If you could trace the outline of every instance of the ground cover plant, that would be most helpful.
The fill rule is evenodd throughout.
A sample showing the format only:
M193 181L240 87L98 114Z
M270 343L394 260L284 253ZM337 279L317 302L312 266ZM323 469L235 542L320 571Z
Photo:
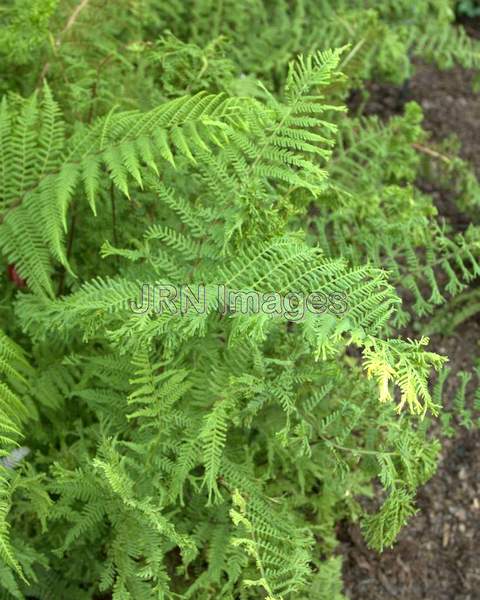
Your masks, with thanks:
M416 490L434 475L443 438L455 435L453 414L443 406L446 357L430 344L427 335L456 326L479 310L475 282L480 272L480 235L475 219L480 193L474 171L451 141L433 145L422 125L422 108L413 101L388 120L363 115L370 80L407 86L418 56L446 70L455 64L478 69L480 45L454 22L454 4L443 0L418 2L218 1L9 1L1 10L0 241L3 263L0 351L1 510L0 515L1 598L68 599L343 599L338 529L342 522L359 522L367 546L379 552L390 546L416 509ZM417 184L419 178L448 182L468 224L460 230L439 215L432 196ZM465 404L465 390L473 374L462 375L454 411L464 426L473 426L476 414ZM218 289L232 290L238 300L223 301ZM255 293L269 299L256 310ZM359 99L355 111L346 109L353 95Z

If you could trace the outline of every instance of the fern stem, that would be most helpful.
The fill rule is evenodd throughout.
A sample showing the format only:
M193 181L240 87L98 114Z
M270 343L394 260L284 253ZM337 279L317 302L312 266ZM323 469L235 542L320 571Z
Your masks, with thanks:
M434 158L441 160L447 164L451 164L452 160L447 156L438 152L427 146L422 145L417 143L412 143L412 147L418 151L427 155Z
M62 40L64 36L73 26L78 18L80 14L87 5L90 0L82 0L75 8L68 19L66 24L56 38L54 43L54 47L55 51L61 46ZM41 85L50 67L50 61L47 61L44 65L40 73L38 80L37 87Z
M66 251L67 262L70 258L73 246L73 241L75 232L76 218L76 210L74 202L72 208L69 231L67 243L67 253ZM63 295L64 289L64 284L66 272L66 268L62 267L59 283L58 291L57 295L59 296Z
M333 442L327 438L322 438L322 441L327 443L335 448L339 450L355 453L367 455L375 455L373 456L383 455L400 456L399 452L389 451L381 451L361 449L353 448L340 445ZM313 447L317 444L312 444Z
M114 245L117 246L118 242L117 236L116 221L116 214L115 195L115 191L113 181L110 187L110 199L111 203L112 221L112 234Z

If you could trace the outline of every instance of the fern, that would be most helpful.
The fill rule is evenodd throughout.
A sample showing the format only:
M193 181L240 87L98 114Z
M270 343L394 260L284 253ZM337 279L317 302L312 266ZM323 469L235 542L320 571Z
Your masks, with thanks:
M367 543L378 551L390 546L415 510L415 491L435 473L441 438L431 424L437 414L447 436L452 434L453 415L445 402L445 359L434 352L424 334L415 340L400 329L412 316L423 334L423 317L433 315L430 330L451 328L476 312L475 280L480 272L476 224L459 233L438 217L432 198L418 190L415 179L428 167L445 177L458 172L458 202L473 210L478 181L452 149L442 172L422 126L421 108L413 103L388 122L348 114L343 105L350 91L372 78L402 83L412 73L411 54L476 67L476 44L451 26L450 3L317 1L163 2L59 3L13 2L1 11L0 55L5 74L0 112L0 250L12 280L2 279L0 354L0 587L4 598L149 600L160 599L230 600L240 598L343 600L336 524L343 520L360 521ZM466 399L474 380L466 373L460 375L453 409L463 427L474 425L474 411ZM378 511L367 513L359 497L377 499ZM18 57L12 54L12 40L18 40Z

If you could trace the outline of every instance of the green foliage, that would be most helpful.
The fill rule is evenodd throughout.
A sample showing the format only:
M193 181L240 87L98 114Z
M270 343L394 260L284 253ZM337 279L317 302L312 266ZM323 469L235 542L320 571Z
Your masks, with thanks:
M474 18L480 16L480 8L475 0L459 0L456 5L456 10L458 14L468 16L466 17Z
M393 543L400 529L415 512L415 492L434 474L440 447L428 415L439 415L446 429L448 418L439 384L430 392L429 377L436 371L443 382L445 358L427 349L428 338L400 331L404 325L476 293L469 285L480 273L478 228L473 224L461 234L439 219L432 199L415 186L418 175L437 159L422 128L421 108L414 103L389 121L348 115L344 104L350 90L372 77L401 83L411 73L410 54L477 67L477 45L453 26L450 2L323 2L311 1L187 2L146 0L105 3L84 1L8 3L0 17L8 23L0 43L5 78L0 113L0 246L5 268L0 323L0 584L4 598L95 600L211 599L342 600L341 559L335 555L337 522L346 519L360 523L368 545L380 551ZM218 295L221 288L243 296L278 294L285 310L238 309L235 301ZM453 156L447 167L462 173L459 200L472 210L479 185L468 165ZM464 426L473 420L464 400L470 374L464 374L454 408ZM204 295L201 310L177 292L183 285ZM376 496L383 500L377 512L367 512L361 499ZM175 292L155 303L153 293L160 287Z
M46 0L42 2L35 0L14 0L6 2L0 11L1 32L0 37L0 52L6 56L7 60L20 65L29 61L34 53L48 40L50 21L58 5L58 0Z

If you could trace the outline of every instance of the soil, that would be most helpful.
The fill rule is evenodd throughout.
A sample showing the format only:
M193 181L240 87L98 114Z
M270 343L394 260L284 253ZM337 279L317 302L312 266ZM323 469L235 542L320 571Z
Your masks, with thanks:
M401 87L385 84L372 83L368 86L369 98L362 111L365 116L375 114L385 118L395 114L403 113L405 102L413 100L420 104L424 113L424 128L430 132L433 143L440 143L450 136L456 136L461 144L460 155L472 164L480 176L480 161L478 131L478 125L480 118L480 108L479 95L474 88L475 80L479 78L473 71L457 68L441 71L434 66L415 60L415 72L412 78ZM349 103L351 110L357 110L360 106L360 98L355 92Z
M419 491L417 504L419 511L402 531L395 546L381 555L367 549L356 526L348 526L340 534L340 551L344 557L345 594L352 600L480 600L480 561L478 550L480 539L480 432L479 428L469 431L459 426L457 435L444 441L438 473ZM423 108L425 116L424 126L431 134L432 143L439 143L448 136L456 135L461 144L461 156L470 161L480 177L480 95L473 92L474 73L458 68L443 72L433 66L417 62L415 75L404 88L374 84L370 85L370 96L362 114L377 114L385 118L402 112L405 101L416 100ZM454 335L448 337L436 336L431 341L431 349L449 356L452 374L462 370L470 371L479 355L480 314L458 327ZM465 217L458 212L448 190L436 188L434 183L421 181L418 186L432 194L440 214L463 229ZM450 376L445 389L446 405L451 405L455 392L455 378ZM470 33L480 36L480 21L468 24ZM358 106L358 98L351 97L353 110ZM472 400L475 389L474 384L468 394Z

